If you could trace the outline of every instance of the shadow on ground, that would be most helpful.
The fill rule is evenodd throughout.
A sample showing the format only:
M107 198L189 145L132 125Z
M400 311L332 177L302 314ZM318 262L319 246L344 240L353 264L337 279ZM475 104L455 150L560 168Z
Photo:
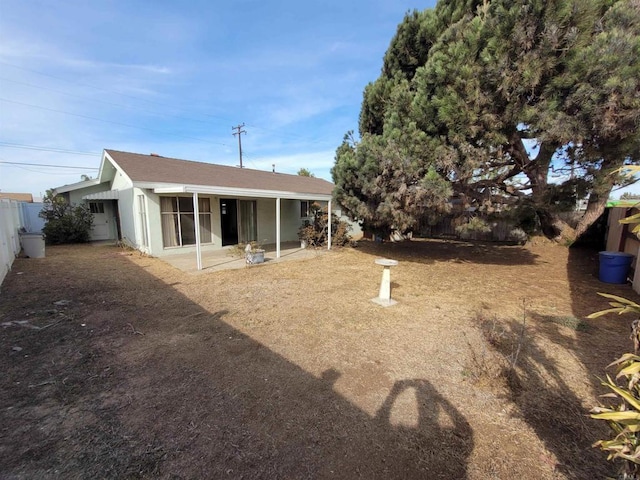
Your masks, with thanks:
M4 478L278 478L466 478L468 458L473 448L473 431L463 416L425 379L409 379L396 383L374 418L334 391L333 386L341 372L329 369L319 379L223 322L227 311L206 311L113 248L61 247L47 249L47 259L18 259L4 283L0 300L1 344L5 373L0 380L0 475ZM390 416L399 394L414 392L419 412L416 426L392 426Z
M382 256L391 258L399 261L429 264L436 262L450 262L476 264L509 265L519 265L534 264L538 257L527 249L521 246L479 242L470 242L451 240L423 239L415 239L410 241L378 243L368 240L362 240L358 242L358 248L365 253L378 257Z
M584 318L589 314L607 308L609 304L596 292L607 292L639 301L637 296L628 285L609 285L598 281L598 251L586 248L573 248L568 251L567 272L572 299L572 315L541 315L530 311L526 332L518 358L517 371L508 368L504 373L508 394L517 407L516 414L532 428L555 458L556 469L569 479L588 479L609 477L615 474L616 466L606 461L606 454L591 447L595 441L610 436L605 424L588 418L588 410L596 404L595 396L605 392L596 376L603 376L607 365L632 347L628 337L630 319L616 316L592 320ZM543 348L543 344L553 344L563 352L567 352L582 365L584 374L579 378L568 378L562 364L548 354L549 347ZM522 321L507 322L505 338L516 339L522 335ZM492 345L505 357L512 358L515 350L514 342L502 344L499 340ZM583 385L582 395L576 393L575 385Z

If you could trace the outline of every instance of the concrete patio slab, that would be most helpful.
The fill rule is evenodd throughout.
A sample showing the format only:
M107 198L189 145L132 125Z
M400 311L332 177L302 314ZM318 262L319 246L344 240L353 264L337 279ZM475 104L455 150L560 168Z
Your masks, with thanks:
M276 244L266 245L262 247L265 251L265 262L261 264L251 265L247 265L244 256L232 255L233 249L231 248L214 251L202 252L202 261L203 269L198 272L197 268L196 252L171 255L160 257L160 259L173 266L188 273L197 274L223 270L247 268L260 268L266 265L277 263L313 258L328 252L325 246L317 249L311 248L300 248L299 242L287 242L281 244L281 254L280 258L276 258Z

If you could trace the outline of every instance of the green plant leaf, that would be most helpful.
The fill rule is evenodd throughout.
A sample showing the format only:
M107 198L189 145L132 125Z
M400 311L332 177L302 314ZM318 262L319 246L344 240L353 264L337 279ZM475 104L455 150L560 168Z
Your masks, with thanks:
M616 378L618 378L622 376L631 376L636 373L640 372L640 362L633 362L633 363L626 367L620 370L616 376Z
M635 421L640 421L640 412L630 411L624 411L620 412L605 412L596 414L592 414L591 417L596 419L611 420L626 424L625 422L632 420Z
M637 355L632 353L626 353L613 362L608 365L607 368L626 362L631 360L640 362L640 356Z
M619 453L617 456L621 458L625 459L632 462L636 464L640 464L640 458L638 458L634 456L626 455L628 454Z
M626 305L632 305L636 306L640 311L640 305L625 298L616 295L599 292L598 291L598 295L614 300Z
M608 375L607 377L610 383L604 383L605 387L606 386L615 392L634 408L637 410L640 410L640 402L632 395L627 391L615 385Z
M594 319L608 314L611 313L618 313L620 309L618 308L611 308L613 309L608 309L592 313L585 318L591 319Z
M620 220L619 219L619 223L624 224L635 224L640 222L640 213L636 213L636 214L624 218Z

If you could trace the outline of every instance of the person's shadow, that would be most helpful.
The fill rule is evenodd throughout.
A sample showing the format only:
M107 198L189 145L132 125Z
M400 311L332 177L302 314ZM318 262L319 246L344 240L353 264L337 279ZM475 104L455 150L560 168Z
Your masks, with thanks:
M464 479L467 474L467 463L474 446L473 431L463 415L425 379L396 381L376 415L375 421L383 428L402 439L401 443L410 449L423 468L430 473L429 478L449 478ZM392 418L395 405L402 402L401 397L414 394L417 408L417 422L413 425L392 425Z

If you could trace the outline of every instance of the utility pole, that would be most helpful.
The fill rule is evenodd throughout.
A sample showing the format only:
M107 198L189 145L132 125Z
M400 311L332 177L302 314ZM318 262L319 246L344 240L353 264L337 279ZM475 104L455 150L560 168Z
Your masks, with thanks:
M232 127L232 130L237 130L237 132L233 133L233 136L238 136L239 153L240 167L241 168L243 168L242 159L242 151L241 138L241 134L246 134L246 131L242 129L245 125L243 122L240 126L240 124L234 127Z

